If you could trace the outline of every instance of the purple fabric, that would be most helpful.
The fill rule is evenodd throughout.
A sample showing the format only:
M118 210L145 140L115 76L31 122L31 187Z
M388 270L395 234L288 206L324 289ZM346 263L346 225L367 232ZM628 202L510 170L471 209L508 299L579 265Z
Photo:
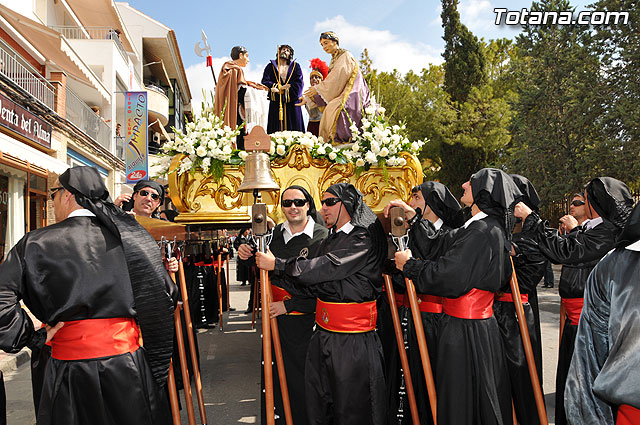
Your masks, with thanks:
M299 131L304 132L304 124L301 107L294 105L299 102L299 98L302 94L302 89L304 84L302 71L300 65L293 60L289 67L286 80L281 82L284 84L288 81L291 86L289 89L289 101L285 101L285 93L281 94L284 105L286 121L284 124L285 128L281 128L279 117L280 95L275 96L275 100L271 100L270 91L267 95L269 99L269 110L267 130L269 134L280 131ZM274 59L265 67L261 83L269 88L274 87L278 81L278 77L276 73L277 63Z
M359 69L353 85L353 86L348 96L342 111L340 111L336 127L336 131L334 143L345 143L349 142L352 136L350 128L351 122L354 122L359 129L362 125L363 109L369 106L370 102L370 96L369 89ZM348 112L348 118L346 114Z

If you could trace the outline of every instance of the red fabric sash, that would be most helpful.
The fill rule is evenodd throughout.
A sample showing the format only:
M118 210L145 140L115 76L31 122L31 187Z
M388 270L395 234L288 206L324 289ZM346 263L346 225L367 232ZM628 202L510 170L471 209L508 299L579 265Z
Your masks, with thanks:
M493 314L492 306L494 301L494 293L487 291L474 288L466 294L457 298L443 298L443 309L445 314L462 319L485 319L490 318Z
M496 295L495 298L496 301L513 303L513 298L512 293L505 293L501 295ZM524 305L524 303L528 303L528 294L522 294L520 295L521 299L521 301Z
M396 305L398 308L405 305L405 294L403 293L395 293Z
M327 302L317 299L316 310L316 323L322 328L333 332L350 333L359 333L371 331L375 329L377 318L377 311L376 302L372 301L361 303L341 303Z
M616 421L616 425L640 425L640 409L635 408L629 405L619 405L618 410Z
M65 322L63 326L54 336L52 340L52 357L61 360L78 360L107 357L135 351L139 348L139 330L134 318L110 318L106 319L90 319Z
M273 296L272 302L279 302L288 300L292 298L291 294L289 294L286 290L282 288L272 284L272 298ZM305 314L297 311L292 311L286 313L289 315L298 315Z
M195 262L194 265L195 266L215 267L219 267L219 263L217 261L213 261L213 262L209 264L205 264L204 260L199 262ZM222 267L224 266L224 262L223 260L220 264L221 268Z
M565 307L566 314L571 324L578 327L580 315L583 307L584 299L582 298L562 298L561 302Z
M436 296L423 294L418 294L418 304L421 312L430 313L442 313L443 309L443 297ZM410 307L408 296L405 302Z

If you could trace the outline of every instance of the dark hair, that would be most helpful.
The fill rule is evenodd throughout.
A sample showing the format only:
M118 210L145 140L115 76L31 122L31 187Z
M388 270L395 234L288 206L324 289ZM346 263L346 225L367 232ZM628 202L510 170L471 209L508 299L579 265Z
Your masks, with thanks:
M330 40L336 42L339 46L339 38L335 33L331 31L329 31L321 33L320 38L320 40L325 39Z
M246 48L243 46L234 46L231 51L230 55L232 60L236 60L239 59L240 55L248 52Z

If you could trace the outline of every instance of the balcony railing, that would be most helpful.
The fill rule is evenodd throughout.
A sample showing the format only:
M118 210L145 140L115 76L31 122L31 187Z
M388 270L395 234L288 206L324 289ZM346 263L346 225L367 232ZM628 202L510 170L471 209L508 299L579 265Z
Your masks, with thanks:
M82 131L99 144L106 149L111 152L111 127L82 100L70 89L66 87L66 118Z
M29 64L10 48L7 44L0 40L0 73L12 81L39 101L48 107L53 110L55 101L55 89L50 83L36 72Z
M108 39L113 40L117 48L122 56L124 61L128 63L128 56L126 51L120 40L119 31L111 27L88 27L66 26L51 26L50 28L62 34L67 39Z

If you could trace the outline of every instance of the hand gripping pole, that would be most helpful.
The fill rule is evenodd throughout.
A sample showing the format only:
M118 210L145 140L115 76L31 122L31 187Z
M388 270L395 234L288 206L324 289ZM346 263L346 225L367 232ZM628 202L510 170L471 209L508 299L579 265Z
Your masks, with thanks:
M434 424L437 425L437 401L435 385L424 330L415 287L412 281L405 277L405 282L415 328L424 374ZM390 212L391 220L392 238L397 247L401 251L406 250L408 238L403 209L400 207L391 207Z

